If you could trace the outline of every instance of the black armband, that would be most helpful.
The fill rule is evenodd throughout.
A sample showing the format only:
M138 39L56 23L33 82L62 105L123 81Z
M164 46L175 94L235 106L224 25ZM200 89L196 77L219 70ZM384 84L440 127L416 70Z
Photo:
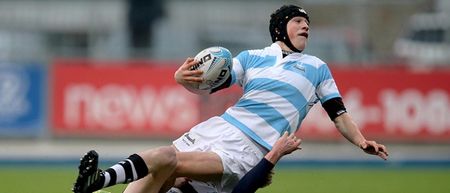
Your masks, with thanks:
M347 112L341 97L337 97L328 100L323 103L322 106L325 110L330 118L330 119L334 121L334 119L342 114Z
M232 77L231 74L230 74L225 82L219 86L211 90L210 94L211 94L225 88L227 88L231 86Z

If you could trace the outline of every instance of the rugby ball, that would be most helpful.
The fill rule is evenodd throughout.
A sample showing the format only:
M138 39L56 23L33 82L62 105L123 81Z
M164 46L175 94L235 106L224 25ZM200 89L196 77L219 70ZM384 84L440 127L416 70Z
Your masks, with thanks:
M217 47L210 47L205 49L201 51L196 55L194 59L199 63L191 67L191 70L200 70L204 73L200 76L203 78L203 82L198 84L197 88L201 90L208 90L213 89L221 85L227 80L230 75L232 68L232 55L229 50L223 47L215 46Z

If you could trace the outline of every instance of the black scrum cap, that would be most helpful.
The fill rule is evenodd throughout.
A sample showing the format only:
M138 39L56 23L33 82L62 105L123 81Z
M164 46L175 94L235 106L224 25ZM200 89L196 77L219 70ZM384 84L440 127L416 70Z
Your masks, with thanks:
M296 52L301 52L293 46L288 36L287 31L287 25L288 21L294 17L300 16L306 18L307 21L310 22L310 20L308 15L304 9L298 6L292 5L284 5L271 14L270 23L269 28L272 40L272 42L281 41L282 41L292 50Z

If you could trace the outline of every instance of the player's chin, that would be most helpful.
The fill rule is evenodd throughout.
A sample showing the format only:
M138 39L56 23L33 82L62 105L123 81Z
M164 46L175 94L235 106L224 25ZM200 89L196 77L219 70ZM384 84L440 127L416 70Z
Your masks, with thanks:
M303 37L299 37L296 42L293 42L293 45L299 50L304 50L306 47L307 43L307 39Z

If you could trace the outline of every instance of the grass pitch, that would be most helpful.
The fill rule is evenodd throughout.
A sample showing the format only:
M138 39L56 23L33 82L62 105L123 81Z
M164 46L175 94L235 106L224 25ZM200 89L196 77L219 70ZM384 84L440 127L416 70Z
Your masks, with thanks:
M272 185L266 188L258 190L258 193L362 193L450 193L450 168L444 168L440 169L436 168L430 169L423 168L403 169L395 169L389 168L385 169L375 168L353 168L349 169L343 168L330 169L312 168L277 168L274 176ZM51 167L47 166L41 167L23 166L25 167L0 167L0 192L9 193L69 193L77 173L76 168L62 167ZM104 190L114 193L121 193L126 185L118 185Z

